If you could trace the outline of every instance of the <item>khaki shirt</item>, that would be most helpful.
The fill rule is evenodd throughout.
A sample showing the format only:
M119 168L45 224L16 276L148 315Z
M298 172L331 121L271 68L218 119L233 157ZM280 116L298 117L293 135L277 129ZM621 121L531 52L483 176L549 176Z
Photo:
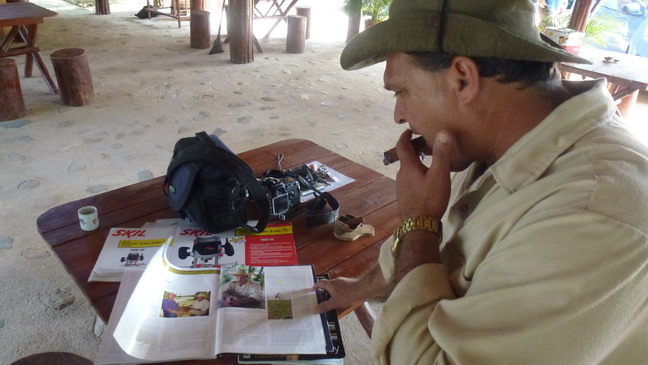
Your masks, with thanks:
M372 332L372 352L375 362L382 364L606 364L646 364L648 358L648 149L637 141L614 114L614 105L603 80L565 83L575 96L558 107L539 125L520 139L493 165L485 171L474 165L454 177L449 208L444 218L444 241L441 253L442 263L417 266L403 278L385 304ZM389 239L381 249L380 264L387 281L394 272Z

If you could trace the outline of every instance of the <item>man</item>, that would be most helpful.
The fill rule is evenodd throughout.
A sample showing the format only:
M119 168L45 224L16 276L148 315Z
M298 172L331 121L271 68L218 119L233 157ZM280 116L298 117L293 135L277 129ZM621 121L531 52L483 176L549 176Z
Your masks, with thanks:
M188 313L192 316L200 316L205 315L208 313L210 302L207 298L207 294L204 292L199 292L196 296L196 300L192 304L189 309Z
M562 82L553 62L588 62L543 42L533 24L533 4L528 0L393 0L389 20L370 27L347 44L340 59L343 69L356 69L385 60L384 86L396 94L394 120L411 128L402 134L396 148L400 161L396 187L398 208L403 225L382 245L378 263L359 278L341 278L319 282L313 288L327 290L332 297L318 306L319 311L341 308L377 296L389 296L372 330L372 357L380 364L536 364L642 364L648 359L648 305L648 241L647 236L648 150L621 125L604 81ZM413 134L422 134L433 157L430 167L423 164L409 141Z
M163 299L162 306L163 313L163 317L178 317L178 310L177 312L178 305L175 301L176 294L171 292L168 292L165 299Z
M263 307L264 294L260 284L251 280L250 280L248 272L241 268L238 268L233 275L234 279L228 285L222 296L223 306L234 307L257 308Z

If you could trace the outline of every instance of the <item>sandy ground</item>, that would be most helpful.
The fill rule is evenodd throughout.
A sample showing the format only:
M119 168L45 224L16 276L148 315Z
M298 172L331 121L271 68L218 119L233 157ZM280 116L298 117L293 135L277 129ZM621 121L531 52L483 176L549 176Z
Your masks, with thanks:
M353 72L342 71L338 62L346 34L345 18L341 12L342 0L311 1L313 12L313 31L304 54L285 54L285 26L279 26L268 40L261 40L265 53L256 53L253 64L232 65L227 52L216 55L189 47L189 22L179 30L174 19L162 17L143 21L132 15L145 4L140 0L111 1L112 15L95 16L92 9L82 9L59 0L33 0L38 4L60 13L39 27L39 45L49 67L49 54L59 49L78 47L86 50L93 76L96 99L92 105L75 108L63 105L57 96L50 94L37 70L31 79L20 78L29 114L26 118L0 124L0 364L8 364L27 355L49 351L69 351L92 359L99 343L93 310L36 230L36 217L54 206L164 174L174 144L178 139L202 130L219 135L233 150L239 152L287 138L306 138L391 177L395 177L396 167L384 167L381 162L383 149L393 145L403 127L392 123L394 98L382 88L383 64ZM368 339L358 327L354 315L343 319L343 333L349 354L346 364L368 364ZM646 96L630 118L631 126L644 137L648 134L639 117L646 114ZM260 21L254 25L260 39L269 25ZM21 67L25 57L16 57Z
M189 47L189 22L178 29L174 19L162 17L142 21L132 15L145 4L140 1L111 1L111 16L96 16L91 9L82 9L59 0L35 0L34 2L59 13L39 27L39 46L53 75L48 55L59 49L76 47L86 49L92 73L96 98L92 105L75 108L63 105L58 96L50 94L36 68L32 78L20 80L29 116L19 120L0 123L0 197L0 364L8 364L27 355L49 351L70 351L92 359L100 341L94 332L95 316L91 307L36 230L36 218L46 210L60 204L164 174L175 141L203 130L219 135L234 151L243 151L287 138L307 138L349 158L393 176L396 167L386 169L381 166L382 148L393 145L401 128L391 122L393 100L390 93L382 90L382 65L357 72L342 71L338 61L346 32L340 2L313 2L313 29L304 54L285 54L285 26L279 26L268 40L261 39L269 25L261 21L254 25L265 52L256 54L253 64L232 65L228 52L216 55ZM349 346L348 364L367 364L368 339L356 325L354 316L347 316L343 330ZM53 308L73 299L73 304L61 309ZM20 69L25 57L16 57ZM342 26L335 25L342 15Z

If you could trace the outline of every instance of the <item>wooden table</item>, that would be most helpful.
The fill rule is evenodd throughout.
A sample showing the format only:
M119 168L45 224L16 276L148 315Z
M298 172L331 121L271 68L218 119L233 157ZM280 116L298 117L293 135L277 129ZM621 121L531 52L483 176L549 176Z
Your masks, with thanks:
M26 58L24 71L25 77L31 77L34 59L47 85L53 94L59 93L56 85L52 79L40 53L39 47L36 44L38 24L43 23L43 18L57 15L57 13L44 8L32 3L26 2L17 3L0 4L0 26L11 26L11 29L0 45L0 58L16 56L25 54ZM20 46L11 47L11 46L17 36L25 43Z
M618 101L624 97L639 91L648 90L648 58L631 55L615 52L601 50L586 46L582 46L579 56L588 59L593 64L560 63L559 67L562 72L578 74L583 77L596 78L605 78L614 85L611 91L614 100ZM609 57L610 61L606 61L606 57Z
M145 10L147 13L148 19L151 19L151 14L160 15L170 17L176 19L178 23L178 28L181 28L181 20L186 20L190 19L189 10L187 9L182 10L180 6L180 0L171 0L171 3L169 7L151 7L151 0L147 0L147 4ZM162 9L169 9L169 12L159 11Z
M286 21L289 11L297 4L298 0L254 0L254 19L276 19L276 21L263 38L267 39L275 28L282 20ZM267 7L262 6L262 4L267 4Z
M339 241L333 237L333 225L309 227L304 216L292 220L299 264L314 264L317 273L328 273L331 277L359 275L377 260L380 244L392 234L399 224L395 195L395 181L307 140L290 139L238 154L242 159L249 164L258 176L268 169L277 168L277 155L284 154L282 168L289 168L313 161L318 161L356 180L331 192L340 203L340 213L364 217L366 223L374 225L376 232L373 237L364 237L352 242ZM141 227L144 223L177 216L169 207L162 192L163 176L154 179L65 204L48 210L37 219L37 226L41 235L54 251L101 318L108 321L120 283L96 282L88 283L88 278L111 227ZM77 216L78 207L92 205L98 207L100 226L96 231L85 232L80 229ZM218 364L237 363L228 358L217 361ZM339 312L340 317L348 313L356 307ZM177 362L184 364L191 362Z

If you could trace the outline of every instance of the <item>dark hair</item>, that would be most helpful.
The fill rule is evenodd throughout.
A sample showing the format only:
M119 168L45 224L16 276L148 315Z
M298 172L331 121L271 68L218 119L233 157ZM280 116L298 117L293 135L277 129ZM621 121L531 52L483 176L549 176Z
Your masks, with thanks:
M514 60L485 57L473 57L469 57L474 60L479 69L479 75L482 77L497 77L497 80L502 83L511 83L520 82L524 87L543 86L547 86L554 83L559 78L557 70L554 63L548 62ZM418 66L431 72L441 71L450 67L453 58L457 55L445 53L421 52L407 52L408 55L412 56Z

